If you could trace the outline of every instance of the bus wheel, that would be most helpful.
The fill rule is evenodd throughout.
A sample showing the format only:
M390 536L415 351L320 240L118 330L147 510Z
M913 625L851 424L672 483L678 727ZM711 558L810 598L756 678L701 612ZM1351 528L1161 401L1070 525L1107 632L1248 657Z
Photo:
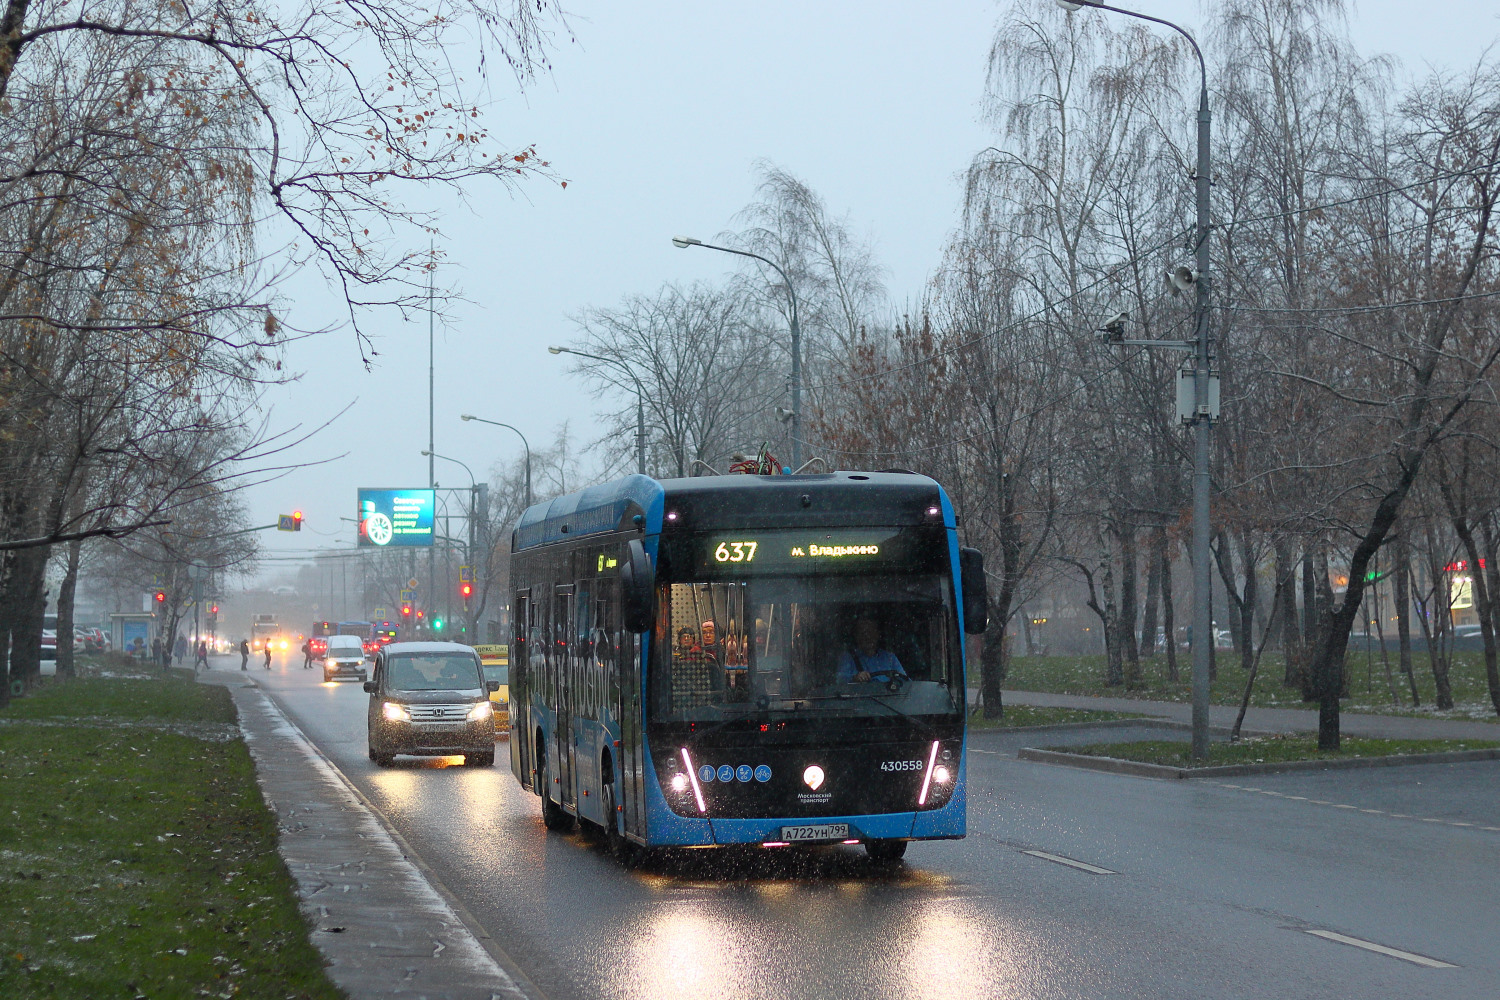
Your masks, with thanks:
M565 831L571 829L573 822L573 817L559 804L553 802L549 796L551 782L546 769L545 756L539 762L539 788L542 805L542 817L545 827L550 830Z
M879 862L893 863L898 862L903 858L908 845L908 841L898 840L870 840L865 843L865 848L868 855L872 860Z

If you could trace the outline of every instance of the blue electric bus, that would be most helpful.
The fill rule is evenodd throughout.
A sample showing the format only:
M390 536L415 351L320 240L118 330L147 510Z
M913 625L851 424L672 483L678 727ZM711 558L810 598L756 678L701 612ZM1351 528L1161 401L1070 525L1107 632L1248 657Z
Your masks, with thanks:
M522 786L539 794L546 826L566 829L576 819L603 829L613 852L626 860L646 847L858 843L876 860L899 860L909 841L965 836L965 671L963 633L984 630L987 606L981 554L959 546L953 507L938 483L924 476L894 471L790 475L741 475L659 480L637 474L527 508L512 534L511 767Z

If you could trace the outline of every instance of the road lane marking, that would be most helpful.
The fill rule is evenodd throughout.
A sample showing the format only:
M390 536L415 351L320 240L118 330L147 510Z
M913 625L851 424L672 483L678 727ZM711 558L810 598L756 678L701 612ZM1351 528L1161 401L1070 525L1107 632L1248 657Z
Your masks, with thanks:
M1331 941L1352 946L1430 968L1459 968L1456 965L1421 955L1385 946L1328 930L1303 928L1305 933Z
M1096 874L1117 874L1115 871L1046 852L1034 850L1023 850L1021 853L1059 864Z
M1394 819L1410 819L1420 822L1480 830L1490 832L1500 832L1500 827L1479 825L1471 822L1451 820L1438 817L1420 817L1409 814L1390 812L1378 809L1364 808L1349 804L1336 803L1247 786L1241 786L1225 782L1216 782L1219 787L1245 792L1252 792L1294 801L1381 816Z

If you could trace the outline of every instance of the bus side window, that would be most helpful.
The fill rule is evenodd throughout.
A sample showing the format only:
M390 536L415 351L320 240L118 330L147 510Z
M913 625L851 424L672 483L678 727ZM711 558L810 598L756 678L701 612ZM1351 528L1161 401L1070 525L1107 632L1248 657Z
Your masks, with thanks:
M591 616L590 589L588 582L580 582L575 585L574 618L573 633L571 639L583 704L584 713L587 717L597 719L597 686L595 682L597 671L591 649L590 620Z
M548 603L543 595L540 601L531 604L530 613L528 651L532 668L532 674L536 681L536 687L541 693L544 704L551 705L553 701L550 665L552 660L550 644L547 640L547 617Z
M512 644L508 652L508 661L510 665L511 686L516 696L525 693L527 681L527 658L529 644L527 640L529 593L516 593L513 604L512 630Z

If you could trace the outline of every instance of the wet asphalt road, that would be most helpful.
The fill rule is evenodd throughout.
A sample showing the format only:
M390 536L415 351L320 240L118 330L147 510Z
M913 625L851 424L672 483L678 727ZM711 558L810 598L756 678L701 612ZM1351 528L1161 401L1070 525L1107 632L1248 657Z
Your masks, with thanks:
M356 682L323 684L320 672L278 663L254 675L315 744L384 814L437 877L549 998L941 998L996 997L1494 998L1500 995L1500 829L1500 788L1497 762L1261 776L1218 782L1138 779L1015 761L1016 747L1142 736L1138 730L971 736L968 839L912 845L904 865L890 872L869 864L859 848L681 853L641 871L626 871L585 835L546 833L537 801L510 776L505 743L492 770L406 758L384 771L366 757L365 696ZM1324 930L1455 966L1439 969L1315 935ZM1026 850L1107 870L1090 872Z

